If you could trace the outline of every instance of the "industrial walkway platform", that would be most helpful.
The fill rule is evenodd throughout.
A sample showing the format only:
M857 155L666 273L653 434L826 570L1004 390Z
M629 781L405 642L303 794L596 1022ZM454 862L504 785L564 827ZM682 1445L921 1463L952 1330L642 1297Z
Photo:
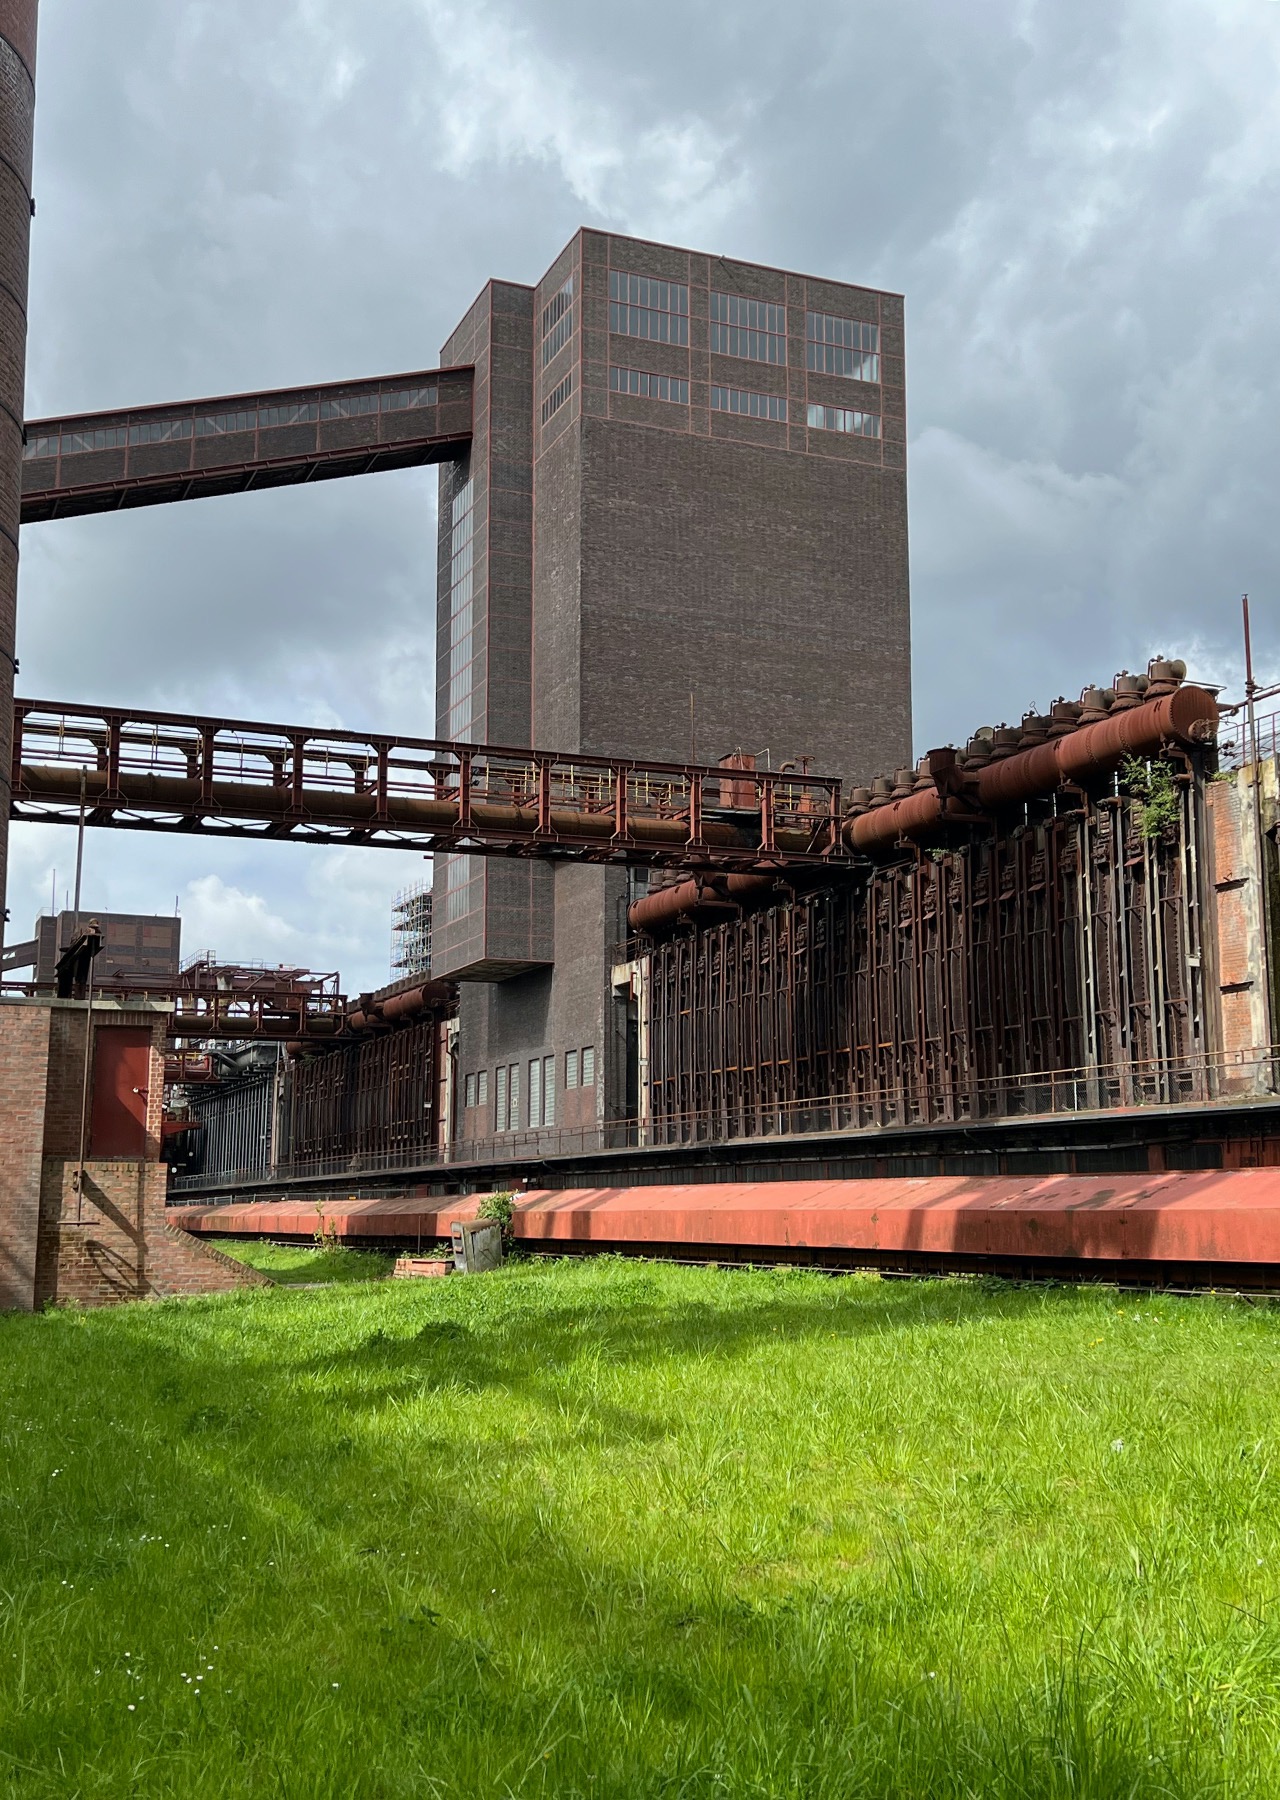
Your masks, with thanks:
M518 1196L513 1224L515 1238L531 1250L554 1254L612 1252L702 1261L791 1262L833 1269L869 1268L910 1274L948 1271L1280 1290L1280 1169L1136 1175L885 1179L727 1183L535 1191ZM401 1197L172 1208L173 1222L202 1235L311 1240L321 1220L345 1245L413 1248L448 1235L451 1222L474 1216L481 1198Z

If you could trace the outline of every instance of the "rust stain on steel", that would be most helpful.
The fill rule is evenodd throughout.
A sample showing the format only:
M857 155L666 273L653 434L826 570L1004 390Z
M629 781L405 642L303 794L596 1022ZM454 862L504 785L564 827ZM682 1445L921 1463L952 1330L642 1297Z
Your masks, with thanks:
M991 763L974 776L959 770L957 782L931 787L858 815L845 823L845 839L852 849L871 855L893 848L903 840L930 836L950 819L965 812L966 797L990 812L1053 792L1065 783L1086 783L1117 768L1127 755L1153 754L1169 743L1189 748L1201 747L1216 727L1219 709L1213 693L1185 684L1176 691Z
M481 745L19 699L15 704L12 816L51 823L74 820L84 791L90 825L439 850L456 846L475 854L571 856L584 860L752 870L800 865L826 869L845 855L839 836L842 785L835 779L801 773L756 772Z
M1202 1264L1251 1262L1280 1270L1280 1170L1170 1173L1165 1176L930 1178L696 1184L538 1191L520 1197L513 1218L514 1235L523 1242L621 1245L639 1250L654 1246L770 1252L779 1249L932 1256L981 1256L1020 1260ZM452 1220L474 1217L479 1197L337 1201L324 1204L324 1215L344 1240L445 1236ZM313 1236L317 1214L315 1202L263 1202L245 1206L184 1208L175 1215L186 1229L268 1236Z

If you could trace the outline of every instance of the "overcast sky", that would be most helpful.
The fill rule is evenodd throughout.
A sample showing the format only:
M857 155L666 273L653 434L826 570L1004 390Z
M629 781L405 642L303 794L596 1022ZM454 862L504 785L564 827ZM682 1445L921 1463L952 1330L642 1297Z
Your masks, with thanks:
M532 282L584 222L905 292L917 750L1168 652L1238 689L1240 592L1252 592L1262 675L1280 677L1277 345L1280 7L1274 0L737 0L730 6L695 0L120 0L41 0L27 416L425 367L488 276ZM19 627L21 693L431 733L435 471L424 470L23 529ZM89 836L86 905L183 912L185 949L341 968L349 990L386 980L390 899L425 868L409 855L203 844L96 833ZM10 873L11 938L70 880L70 833L25 826L15 831Z

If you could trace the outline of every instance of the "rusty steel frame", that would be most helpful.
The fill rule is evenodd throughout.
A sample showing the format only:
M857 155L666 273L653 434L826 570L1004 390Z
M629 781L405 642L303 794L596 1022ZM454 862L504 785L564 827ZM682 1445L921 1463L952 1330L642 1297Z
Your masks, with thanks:
M749 871L828 867L847 858L841 839L841 783L821 776L588 756L473 744L21 699L15 702L11 817L28 822L73 823L86 792L88 825L185 834L200 833L260 839Z
M428 1016L389 1032L296 1060L284 1071L281 1088L278 1165L283 1168L333 1156L360 1158L374 1153L409 1160L432 1153L439 1129L438 1057L439 1019Z
M473 434L473 369L463 366L282 390L273 390L26 422L20 520L27 523L456 460L465 455ZM131 430L175 424L190 427L189 435L163 442L61 452L63 434L102 429ZM325 419L318 415L323 403L406 390L431 384L439 397L429 405ZM237 450L252 440L251 452L214 460L224 435L196 436L195 419L218 413L254 413L255 425L226 437L238 439ZM271 427L256 422L259 407L315 406L316 419ZM30 447L42 438L57 438L60 450L51 457L31 458ZM415 428L395 436L397 421Z
M998 835L993 830L960 848L913 855L849 883L672 937L650 949L648 1045L652 1142L685 1143L690 1122L716 1140L804 1129L808 1106L833 1129L957 1122L1051 1111L1066 1071L1084 1106L1106 1108L1208 1098L1210 1061L1201 1002L1198 888L1199 790L1183 766L1178 824L1153 838L1143 830L1140 804L1115 793L1095 802L1082 795Z

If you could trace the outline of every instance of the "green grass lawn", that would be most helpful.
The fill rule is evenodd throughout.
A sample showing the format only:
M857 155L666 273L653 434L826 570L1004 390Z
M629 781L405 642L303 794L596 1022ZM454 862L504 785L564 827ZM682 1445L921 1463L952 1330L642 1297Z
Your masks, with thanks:
M1223 1301L688 1269L611 1261L517 1264L492 1277L257 1291L221 1299L0 1319L0 1794L76 1796L345 1796L810 1797L1274 1796L1280 1792L1280 1490L1277 1485L1280 1312Z
M211 1240L215 1248L241 1262L267 1273L278 1285L311 1285L379 1279L389 1275L396 1260L395 1255L349 1249L339 1245L328 1246L277 1244L260 1240L215 1239Z

